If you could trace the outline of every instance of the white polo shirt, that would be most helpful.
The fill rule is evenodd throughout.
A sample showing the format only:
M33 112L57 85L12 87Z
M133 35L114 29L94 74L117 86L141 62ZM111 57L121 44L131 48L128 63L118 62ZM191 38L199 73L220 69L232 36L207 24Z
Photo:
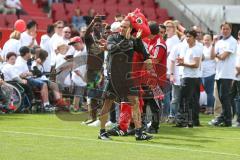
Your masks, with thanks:
M8 39L10 40L6 41L3 47L3 49L1 55L2 57L6 59L6 57L9 52L13 52L17 54L18 57L20 53L19 54L19 50L21 46L21 45L20 41L15 39Z
M2 72L4 76L4 80L7 81L11 81L18 77L18 71L17 71L15 66L8 63L7 63L3 66L2 71Z
M225 52L230 52L230 55L224 60L218 60L216 64L216 73L215 78L216 80L223 79L235 79L235 75L236 71L235 72L236 54L237 44L237 40L231 36L230 37L226 39L222 39L217 42L215 46L215 52L220 55L224 53Z
M55 32L51 38L50 37L49 43L50 53L51 51L50 55L51 53L51 66L54 66L56 63L56 54L55 50L57 45L61 40L62 42L62 36L61 36L56 33Z
M214 75L216 71L216 63L215 59L211 59L211 51L212 47L211 46L209 47L204 46L203 49L204 60L202 62L202 77L208 77Z
M195 57L196 58L200 58L200 63L198 68L194 68L183 66L182 69L182 73L179 74L182 75L182 78L200 78L202 73L201 72L201 61L202 53L203 51L201 46L196 43L192 48L189 48L189 46L187 46L180 49L183 49L180 54L181 55L179 56L184 58L184 62L187 63L192 63ZM183 44L184 46L184 41Z
M17 75L19 75L23 73L29 72L29 67L28 69L27 61L25 60L20 56L18 56L16 60L15 65L14 65L17 71Z
M180 43L178 44L172 48L172 49L168 57L168 58L170 61L174 61L175 63L173 75L174 73L174 76L175 80L174 85L179 85L181 84L180 81L179 69L180 69L179 67L181 66L176 66L176 60L178 57L179 55L180 57L180 52L182 45L182 43Z
M50 40L51 38L46 34L42 36L41 35L40 47L46 51L47 51L48 55L46 59L43 64L44 70L46 72L50 72L51 70L51 53L50 44Z
M87 65L80 65L82 66L77 67L72 73L72 81L78 86L85 86L87 85L86 81L84 81L81 77L77 75L74 71L76 71L80 72L81 76L85 77L85 76L87 72ZM83 51L76 51L76 54L75 52L74 57L78 57L82 55L86 56L87 55L87 51L86 46L85 46ZM85 63L87 64L87 62Z
M21 34L21 39L20 37L21 46L28 46L32 43L33 37L27 33L27 31L26 31L22 33ZM36 39L34 41L34 45L38 45Z
M171 51L174 47L175 46L180 43L180 41L177 35L173 35L173 36L169 38L168 37L166 41L167 51L167 55L170 56L169 55ZM167 74L171 74L169 73L170 65L170 61L169 57L168 56L167 58Z

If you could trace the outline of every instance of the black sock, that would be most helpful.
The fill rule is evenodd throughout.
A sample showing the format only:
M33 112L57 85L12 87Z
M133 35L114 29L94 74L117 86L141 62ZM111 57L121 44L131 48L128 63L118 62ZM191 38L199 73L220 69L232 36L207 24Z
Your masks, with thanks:
M105 133L107 131L104 129L100 129L100 134Z

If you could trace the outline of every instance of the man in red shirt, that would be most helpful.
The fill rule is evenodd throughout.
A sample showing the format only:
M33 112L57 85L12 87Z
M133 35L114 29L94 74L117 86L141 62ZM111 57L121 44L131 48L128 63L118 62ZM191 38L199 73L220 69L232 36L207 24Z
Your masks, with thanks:
M150 56L148 57L151 59L146 60L147 64L146 68L149 74L143 79L147 81L148 82L144 82L145 85L146 83L152 92L155 92L152 90L158 87L162 89L166 86L166 72L167 54L166 50L167 48L164 41L160 35L159 34L159 27L157 23L153 21L149 21L149 27L151 31L151 34L145 42L147 44L147 48ZM155 93L148 93L152 95L151 97L147 98L145 98L145 107L148 103L149 105L153 115L152 117L152 121L151 125L148 129L147 127L147 132L152 133L158 133L160 118L160 112L161 104L156 103L160 97L159 93L157 98L155 94Z

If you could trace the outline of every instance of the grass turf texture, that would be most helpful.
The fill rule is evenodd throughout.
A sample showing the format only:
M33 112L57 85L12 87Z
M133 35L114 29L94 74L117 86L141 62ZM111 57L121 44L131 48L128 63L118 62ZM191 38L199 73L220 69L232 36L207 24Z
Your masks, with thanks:
M99 140L97 139L98 129L82 125L78 122L74 121L70 122L61 120L54 115L46 114L11 114L9 115L0 115L0 160L26 160L30 159L39 160L82 160L111 160L115 159L124 160L182 160L235 160L240 159L240 149L239 145L240 141L240 133L238 128L219 128L208 126L207 122L212 118L207 116L202 116L201 118L203 127L192 128L176 128L166 124L161 125L159 134L155 135L154 139L150 141L140 142L136 142L134 137L113 137L113 140L108 142Z

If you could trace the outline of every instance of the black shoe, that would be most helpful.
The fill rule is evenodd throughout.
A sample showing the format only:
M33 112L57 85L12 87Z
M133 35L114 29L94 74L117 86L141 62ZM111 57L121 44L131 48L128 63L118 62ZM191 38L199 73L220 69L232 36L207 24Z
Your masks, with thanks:
M148 140L150 140L154 137L151 135L149 135L145 133L140 133L142 134L135 134L135 137L137 141Z
M158 129L154 128L151 126L148 128L147 128L146 132L152 134L157 134L158 133Z
M108 134L107 132L102 132L104 133L100 133L98 137L98 139L105 140L111 140L111 139Z
M55 107L54 107L51 105L47 105L45 106L44 107L44 111L47 112L54 112L55 111Z
M107 131L108 134L112 136L127 136L127 132L126 132L122 130L121 130L119 126L118 126L116 127L115 127Z
M207 123L210 125L215 126L220 126L225 122L221 119L217 118L215 119L214 119Z
M175 123L177 124L173 127L183 128L189 126L185 123Z
M222 125L219 126L224 127L232 127L232 122L231 121L227 122L229 121L226 122L226 121L220 124Z
M188 123L187 126L187 128L193 128L193 124L192 123Z

